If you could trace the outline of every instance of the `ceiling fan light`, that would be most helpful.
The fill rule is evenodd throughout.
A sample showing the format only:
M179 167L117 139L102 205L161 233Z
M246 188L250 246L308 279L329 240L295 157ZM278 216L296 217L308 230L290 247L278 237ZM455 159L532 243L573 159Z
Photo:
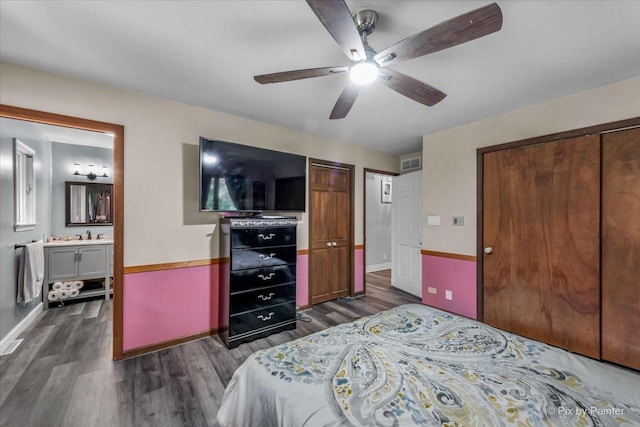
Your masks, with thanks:
M349 75L352 82L359 85L367 85L373 82L377 79L378 75L378 66L372 61L360 61L351 66L349 71Z

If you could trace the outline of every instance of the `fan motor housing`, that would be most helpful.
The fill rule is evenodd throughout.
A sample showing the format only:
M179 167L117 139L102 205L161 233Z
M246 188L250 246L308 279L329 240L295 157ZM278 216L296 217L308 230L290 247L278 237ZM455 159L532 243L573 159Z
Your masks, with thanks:
M358 32L362 37L363 34L367 36L371 34L375 29L379 16L377 12L373 10L368 9L360 11L353 15L353 19L356 25Z

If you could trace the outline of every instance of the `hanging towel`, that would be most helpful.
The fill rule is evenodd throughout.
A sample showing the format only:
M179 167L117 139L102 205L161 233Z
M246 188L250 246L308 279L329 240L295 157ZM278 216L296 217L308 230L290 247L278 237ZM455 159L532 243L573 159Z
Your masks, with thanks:
M25 304L40 296L44 277L44 253L43 240L37 242L26 244L22 251L20 259L18 281L18 285L17 302Z

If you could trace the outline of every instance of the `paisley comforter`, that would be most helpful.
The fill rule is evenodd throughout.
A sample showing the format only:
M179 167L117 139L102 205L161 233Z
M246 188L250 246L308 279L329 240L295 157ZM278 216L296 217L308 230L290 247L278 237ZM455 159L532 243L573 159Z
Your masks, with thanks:
M439 426L562 425L599 426L640 425L640 374L570 353L560 349L499 330L478 322L425 306L412 304L402 306L313 334L254 354L236 371L225 392L217 420L223 426L411 426Z

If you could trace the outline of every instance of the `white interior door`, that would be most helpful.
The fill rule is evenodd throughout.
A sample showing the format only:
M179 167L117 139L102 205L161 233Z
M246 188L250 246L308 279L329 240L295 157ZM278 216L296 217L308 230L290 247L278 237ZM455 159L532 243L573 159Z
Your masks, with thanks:
M392 286L422 298L422 282L421 249L422 231L421 227L422 219L422 171L420 171L393 177L392 222Z

